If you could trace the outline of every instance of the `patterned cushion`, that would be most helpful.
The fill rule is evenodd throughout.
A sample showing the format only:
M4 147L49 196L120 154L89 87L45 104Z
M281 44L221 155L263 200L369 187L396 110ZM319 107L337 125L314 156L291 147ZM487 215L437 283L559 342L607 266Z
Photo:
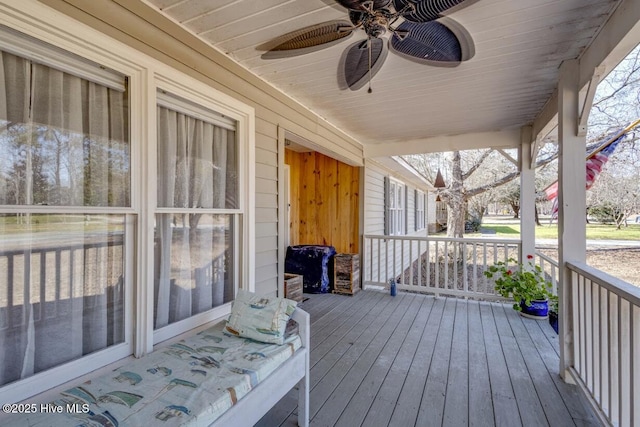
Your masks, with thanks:
M222 324L218 324L184 340L155 351L139 359L129 361L122 367L65 390L58 394L49 405L58 408L57 413L44 413L17 415L0 423L5 427L130 426L193 426L208 425L235 404L295 353L302 345L300 337L296 335L287 338L283 345L259 343L253 340L228 336L224 331Z
M298 302L283 298L269 298L245 291L240 289L233 303L231 313L225 329L230 334L266 343L283 344L286 325Z

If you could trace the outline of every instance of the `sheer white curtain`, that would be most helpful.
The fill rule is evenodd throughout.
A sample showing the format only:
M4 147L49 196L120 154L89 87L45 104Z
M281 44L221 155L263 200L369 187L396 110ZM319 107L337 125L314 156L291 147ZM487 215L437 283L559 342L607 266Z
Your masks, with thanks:
M34 205L65 206L127 206L129 202L129 157L126 94L3 51L0 60L0 152L4 153L0 166L0 205L24 206L21 214L0 214L0 386L124 341L123 261L124 215L89 215L62 213L36 214L29 209Z
M171 213L157 213L156 221L155 329L159 328L212 308L223 303L225 286L229 286L230 272L225 270L231 256L231 215L216 214L215 209L235 209L237 202L237 167L235 131L185 114L163 106L157 107L158 132L158 208L171 208Z

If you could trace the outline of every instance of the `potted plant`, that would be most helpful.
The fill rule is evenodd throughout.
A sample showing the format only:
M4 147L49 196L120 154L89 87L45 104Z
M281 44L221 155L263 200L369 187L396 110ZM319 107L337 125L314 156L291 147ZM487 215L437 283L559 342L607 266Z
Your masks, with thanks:
M510 298L514 300L513 308L523 316L538 319L547 319L549 309L549 299L554 300L555 296L551 292L552 284L544 278L544 273L540 267L532 264L533 255L527 255L528 262L526 266L510 257L506 262L499 262L490 267L484 274L487 278L495 278L495 289L497 293L506 298Z

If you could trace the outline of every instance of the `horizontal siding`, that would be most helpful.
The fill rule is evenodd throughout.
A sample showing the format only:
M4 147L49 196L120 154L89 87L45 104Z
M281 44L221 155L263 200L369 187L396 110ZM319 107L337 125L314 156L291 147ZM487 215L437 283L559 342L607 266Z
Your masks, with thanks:
M368 161L365 164L365 193L364 206L365 234L376 235L384 235L384 176L390 176L403 183L407 188L406 211L407 236L426 236L425 230L415 232L415 191L416 187L397 176L393 176L393 172L374 162ZM399 276L403 268L409 265L411 261L416 260L418 256L416 244L403 244L397 243L395 257L393 251L393 241L388 241L388 252L383 245L379 250L385 255L379 260L379 253L377 244L372 247L366 243L362 253L366 255L364 261L365 268L371 263L370 258L372 252L376 271L380 272L381 276L380 281L385 282L390 278Z
M277 224L270 221L269 222L259 223L256 224L256 238L267 237L277 237ZM268 248L263 251L267 252L268 252ZM261 253L262 251L258 251L257 254Z
M257 208L273 208L277 209L278 205L277 206L278 198L276 194L266 193L260 193L256 192L255 201Z
M277 153L261 148L256 148L255 152L256 162L257 163L269 165L273 165L277 166Z
M260 224L264 223L273 222L277 223L278 219L278 213L277 208L256 208L255 211L256 220L256 224ZM258 251L265 248L256 248Z
M262 163L256 163L255 171L256 179L267 179L277 181L278 176L277 173L277 169L278 169L277 165L269 165Z
M256 263L255 268L256 292L263 294L276 289L277 285L278 241L278 200L277 191L278 169L277 138L262 132L276 132L278 127L263 120L256 120L256 142L255 155L256 163L255 172L256 182L255 205L255 232L256 242L255 249Z
M277 180L256 179L256 190L255 188L256 193L277 194L277 189L278 185Z
M267 265L271 265L273 262L274 257L277 257L277 249L273 249L275 250L267 251L263 251L259 253L256 254L255 263L256 261L256 268L262 267Z
M365 208L365 215L364 234L384 234L384 177L388 174L383 169L373 162L367 161L365 164L365 184L364 188L365 196L364 204Z

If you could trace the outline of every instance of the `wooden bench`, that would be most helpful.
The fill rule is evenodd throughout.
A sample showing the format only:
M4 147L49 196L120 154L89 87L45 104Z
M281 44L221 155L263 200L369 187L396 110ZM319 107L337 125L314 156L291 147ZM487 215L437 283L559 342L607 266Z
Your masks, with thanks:
M274 371L247 395L241 399L211 425L215 427L240 426L252 426L257 422L294 387L298 385L298 427L308 427L309 423L309 365L310 343L310 315L297 307L292 317L299 324L299 334L303 343L303 347L297 350L295 354Z
M180 341L161 344L150 354L138 359L126 360L115 369L100 369L97 374L88 375L31 399L62 408L74 405L87 408L83 414L72 414L60 409L60 414L40 413L10 417L0 421L1 425L77 425L86 419L105 425L137 425L143 420L154 425L251 426L257 422L292 389L298 386L298 426L309 427L309 380L310 322L308 313L297 307L290 318L298 323L298 334L286 339L283 345L267 344L223 334L222 323L216 323Z

